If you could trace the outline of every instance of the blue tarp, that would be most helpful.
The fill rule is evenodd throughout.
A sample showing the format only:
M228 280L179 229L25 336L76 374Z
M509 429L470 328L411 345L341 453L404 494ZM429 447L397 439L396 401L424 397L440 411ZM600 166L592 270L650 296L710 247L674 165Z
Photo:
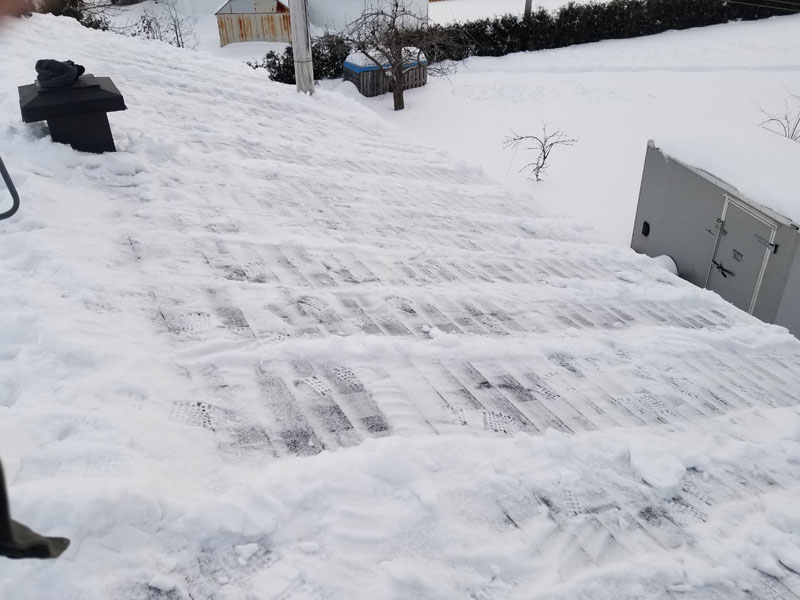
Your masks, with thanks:
M375 71L379 70L378 65L372 64L365 66L346 61L344 63L344 68L357 73L368 71ZM424 59L421 61L415 61L404 64L404 69L407 69L417 67L421 65L427 65L428 61ZM387 62L383 67L384 70L389 70L392 66Z

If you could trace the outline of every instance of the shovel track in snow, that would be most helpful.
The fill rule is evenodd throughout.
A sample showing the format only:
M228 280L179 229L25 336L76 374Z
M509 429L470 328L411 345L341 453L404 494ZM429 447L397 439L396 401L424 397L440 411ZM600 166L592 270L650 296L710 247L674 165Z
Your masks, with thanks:
M176 425L215 442L224 461L240 463L313 455L389 435L571 435L619 427L714 431L714 421L742 410L796 406L800 379L800 353L768 342L753 349L740 344L755 321L724 303L700 294L629 252L591 244L591 234L564 220L552 218L531 202L434 156L434 166L409 179L406 172L418 162L419 149L412 141L392 142L393 161L380 158L388 149L384 137L350 117L315 132L314 156L304 156L285 136L309 140L309 132L274 98L255 109L245 105L235 118L285 121L282 139L268 140L248 133L243 121L237 138L197 129L185 145L223 158L229 173L225 186L199 173L197 182L183 180L170 163L151 183L192 199L191 208L148 204L148 227L119 239L120 263L138 271L152 290L154 325L173 350L193 396L168 403L167 416ZM540 557L556 555L562 580L632 556L654 556L693 544L693 528L705 525L721 507L799 485L795 474L763 472L755 464L711 474L688 470L673 498L661 498L620 465L621 478L609 478L586 465L580 486L566 480L551 494L530 490L521 501L502 501L486 520L527 533L535 517L545 515L550 528L537 545ZM179 566L192 598L215 598L220 576L235 582L247 570L233 556L203 552ZM647 591L647 598L796 598L797 578L787 571L781 580L764 575L750 593ZM131 177L112 177L118 200L140 210L146 194ZM301 577L289 575L272 597L304 599L316 595ZM248 561L248 568L279 572L279 561L266 550L269 541L261 540L262 549ZM144 586L128 597L171 598L178 594ZM355 148L375 154L375 161L353 161ZM361 145L346 139L342 126L362 133ZM248 169L270 175L248 179ZM338 144L339 152L323 150L323 144ZM637 596L620 592L613 600ZM227 540L228 547L248 540Z
M657 355L645 361L619 343L615 351L595 356L577 356L554 352L543 362L532 364L520 359L455 361L411 358L403 368L384 365L388 378L400 387L417 406L420 425L447 432L455 422L476 432L511 434L517 432L541 433L548 429L569 433L619 426L687 426L699 419L718 417L739 409L790 406L798 402L791 390L800 384L800 357L795 355L739 354L722 350L685 358L668 357L670 370L660 369ZM678 303L628 302L620 307L586 302L527 302L470 293L458 299L437 289L433 269L424 274L435 288L400 287L380 282L363 260L346 271L351 282L364 274L370 282L312 286L311 264L338 277L344 270L318 258L320 252L282 251L274 264L288 269L276 277L293 277L280 288L264 283L270 259L252 258L260 252L255 246L246 252L259 276L235 280L199 298L162 300L158 311L177 345L201 349L210 343L246 342L245 352L258 356L258 349L289 341L352 334L427 342L434 334L473 338L478 342L515 336L537 336L565 325L578 330L604 329L624 331L630 327L675 328L707 332L722 331L738 318L724 306L687 308ZM310 361L296 374L281 367L271 373L260 362L254 367L262 395L275 423L258 425L272 445L277 441L288 453L312 454L326 447L349 446L366 437L386 435L393 425L380 408L380 400L355 374L354 367ZM284 291L299 282L311 288L307 294L291 295ZM364 287L377 287L378 293L362 291ZM495 277L493 285L509 283Z

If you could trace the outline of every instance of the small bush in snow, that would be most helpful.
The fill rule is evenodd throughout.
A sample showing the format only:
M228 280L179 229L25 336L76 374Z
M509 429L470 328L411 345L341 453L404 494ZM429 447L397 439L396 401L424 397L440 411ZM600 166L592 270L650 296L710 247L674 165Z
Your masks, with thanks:
M87 2L84 0L42 0L33 3L38 12L60 16L72 17L85 27L104 31L109 29L109 22L105 15L106 11L110 8L110 4L102 0L95 2Z
M785 100L784 113L769 113L763 110L761 112L768 118L760 124L761 126L770 131L780 134L793 141L800 142L800 94L794 94L790 93Z
M153 10L145 9L138 20L126 33L130 36L162 41L181 48L196 49L199 40L194 30L193 21L178 10L176 0L166 0Z
M549 165L549 158L554 147L562 145L567 146L575 144L578 139L571 138L559 129L553 132L547 132L547 124L543 123L541 133L534 135L519 135L512 131L505 139L504 148L517 150L521 145L526 150L533 153L534 159L522 167L519 171L529 171L534 175L536 182L541 181L544 174Z

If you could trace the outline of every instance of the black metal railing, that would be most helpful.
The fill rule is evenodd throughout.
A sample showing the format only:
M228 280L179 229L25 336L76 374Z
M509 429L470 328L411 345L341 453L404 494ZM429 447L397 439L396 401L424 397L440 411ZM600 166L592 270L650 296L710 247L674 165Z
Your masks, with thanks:
M0 221L11 217L18 211L20 205L19 196L11 178L1 158L0 159L0 175L12 198L12 205L10 209L4 212L0 212Z
M0 556L15 559L44 559L58 557L66 550L70 542L66 538L42 536L24 525L11 519L8 499L2 466L0 462Z

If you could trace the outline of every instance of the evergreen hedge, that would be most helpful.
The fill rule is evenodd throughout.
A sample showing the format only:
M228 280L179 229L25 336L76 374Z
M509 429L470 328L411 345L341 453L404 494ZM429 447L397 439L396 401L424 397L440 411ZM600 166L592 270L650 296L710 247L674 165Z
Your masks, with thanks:
M461 23L430 26L434 31L452 35L430 37L462 40L446 46L430 46L423 35L415 44L423 50L430 61L462 60L470 56L503 56L515 52L557 48L609 39L621 39L742 20L753 20L787 14L786 10L776 7L733 4L720 0L611 0L584 4L571 2L551 13L539 7L528 20L516 14ZM334 34L313 40L312 46L315 80L342 77L342 64L350 50L346 42ZM247 63L254 68L265 68L272 80L294 84L293 58L290 46L283 54L269 52L259 63Z
M325 79L334 79L343 77L343 63L351 51L351 47L341 38L335 35L327 34L321 37L313 38L311 47L314 76L314 80ZM263 68L267 70L270 79L284 83L295 84L294 62L292 48L289 44L281 55L271 50L258 62L247 62L248 65L255 69Z
M82 25L88 28L101 30L105 31L109 29L109 24L108 20L103 13L103 7L94 6L85 0L43 0L38 8L38 12L53 14L53 15L71 17L75 19ZM29 2L33 6L33 2Z

